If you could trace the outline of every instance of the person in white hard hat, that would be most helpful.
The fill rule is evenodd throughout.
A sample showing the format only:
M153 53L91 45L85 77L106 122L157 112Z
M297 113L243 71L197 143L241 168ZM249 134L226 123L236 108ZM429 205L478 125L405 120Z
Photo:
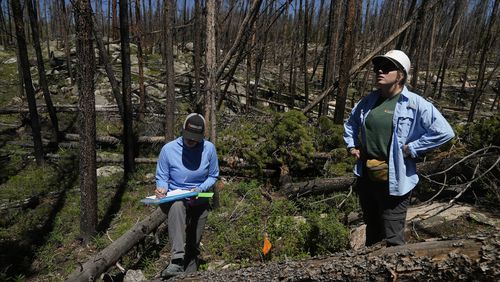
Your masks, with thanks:
M387 246L405 244L404 229L407 209L409 204L411 192L419 180L416 171L416 159L427 151L443 144L454 137L453 130L441 113L429 102L420 96L408 90L405 85L411 65L410 60L406 54L399 50L391 50L385 54L374 57L372 61L378 90L371 92L356 105L344 125L344 139L349 153L358 160L353 170L357 178L356 188L358 193L366 227L366 243L367 247L384 240Z

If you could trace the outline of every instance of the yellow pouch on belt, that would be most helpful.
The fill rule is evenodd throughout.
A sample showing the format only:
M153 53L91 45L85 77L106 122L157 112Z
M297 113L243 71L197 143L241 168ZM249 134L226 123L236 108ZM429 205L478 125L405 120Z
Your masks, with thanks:
M388 165L386 161L382 161L375 159L370 159L366 161L367 174L368 176L371 181L378 182L383 182L388 181Z

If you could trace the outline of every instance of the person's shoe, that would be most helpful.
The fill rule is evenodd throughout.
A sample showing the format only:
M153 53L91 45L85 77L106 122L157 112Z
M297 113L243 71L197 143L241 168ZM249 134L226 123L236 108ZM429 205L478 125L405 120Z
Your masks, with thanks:
M170 278L179 274L184 273L184 269L181 265L173 263L170 263L161 273L161 277L164 278Z

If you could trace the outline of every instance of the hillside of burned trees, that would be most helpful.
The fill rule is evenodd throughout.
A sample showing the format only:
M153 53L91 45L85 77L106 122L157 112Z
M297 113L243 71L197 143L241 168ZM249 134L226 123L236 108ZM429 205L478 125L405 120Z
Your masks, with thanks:
M478 1L280 0L131 1L101 0L54 1L8 0L0 3L0 279L7 281L123 281L155 281L170 259L164 212L155 206L146 206L138 201L153 192L156 162L162 145L180 134L183 118L190 112L202 113L207 121L206 137L216 144L221 170L202 243L200 272L174 278L187 281L296 280L459 280L498 281L500 124L499 107L499 0ZM408 244L401 247L364 247L364 229L352 172L355 160L347 155L342 138L343 122L356 102L376 88L370 59L391 49L404 50L413 63L406 86L433 103L449 121L457 135L451 142L421 157L418 162L419 184L412 195L405 233ZM265 239L273 244L269 253L262 251Z

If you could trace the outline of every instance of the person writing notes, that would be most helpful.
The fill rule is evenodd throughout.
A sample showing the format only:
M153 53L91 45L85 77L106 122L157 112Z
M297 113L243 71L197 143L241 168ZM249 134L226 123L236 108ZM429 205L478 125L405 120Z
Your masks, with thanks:
M405 85L410 68L410 60L405 53L399 50L391 50L385 54L374 57L372 61L378 90L371 92L356 105L344 125L344 139L349 153L358 160L353 171L358 178L356 184L366 228L366 245L368 246L384 240L388 246L405 244L404 229L407 209L409 204L411 192L419 180L416 170L416 158L425 152L443 144L454 137L453 130L441 113L428 101L407 89Z
M155 194L158 199L168 196L169 192L179 189L189 191L204 192L210 189L215 183L219 175L218 158L214 144L204 138L205 120L200 114L192 113L187 116L183 125L182 136L164 145L160 153L156 171L156 185ZM207 198L191 198L165 203L168 214L167 220L169 241L171 245L171 260L167 267L162 271L161 276L167 278L185 272L193 272L197 271L199 264L198 260L199 248L203 230L208 216L209 203Z

